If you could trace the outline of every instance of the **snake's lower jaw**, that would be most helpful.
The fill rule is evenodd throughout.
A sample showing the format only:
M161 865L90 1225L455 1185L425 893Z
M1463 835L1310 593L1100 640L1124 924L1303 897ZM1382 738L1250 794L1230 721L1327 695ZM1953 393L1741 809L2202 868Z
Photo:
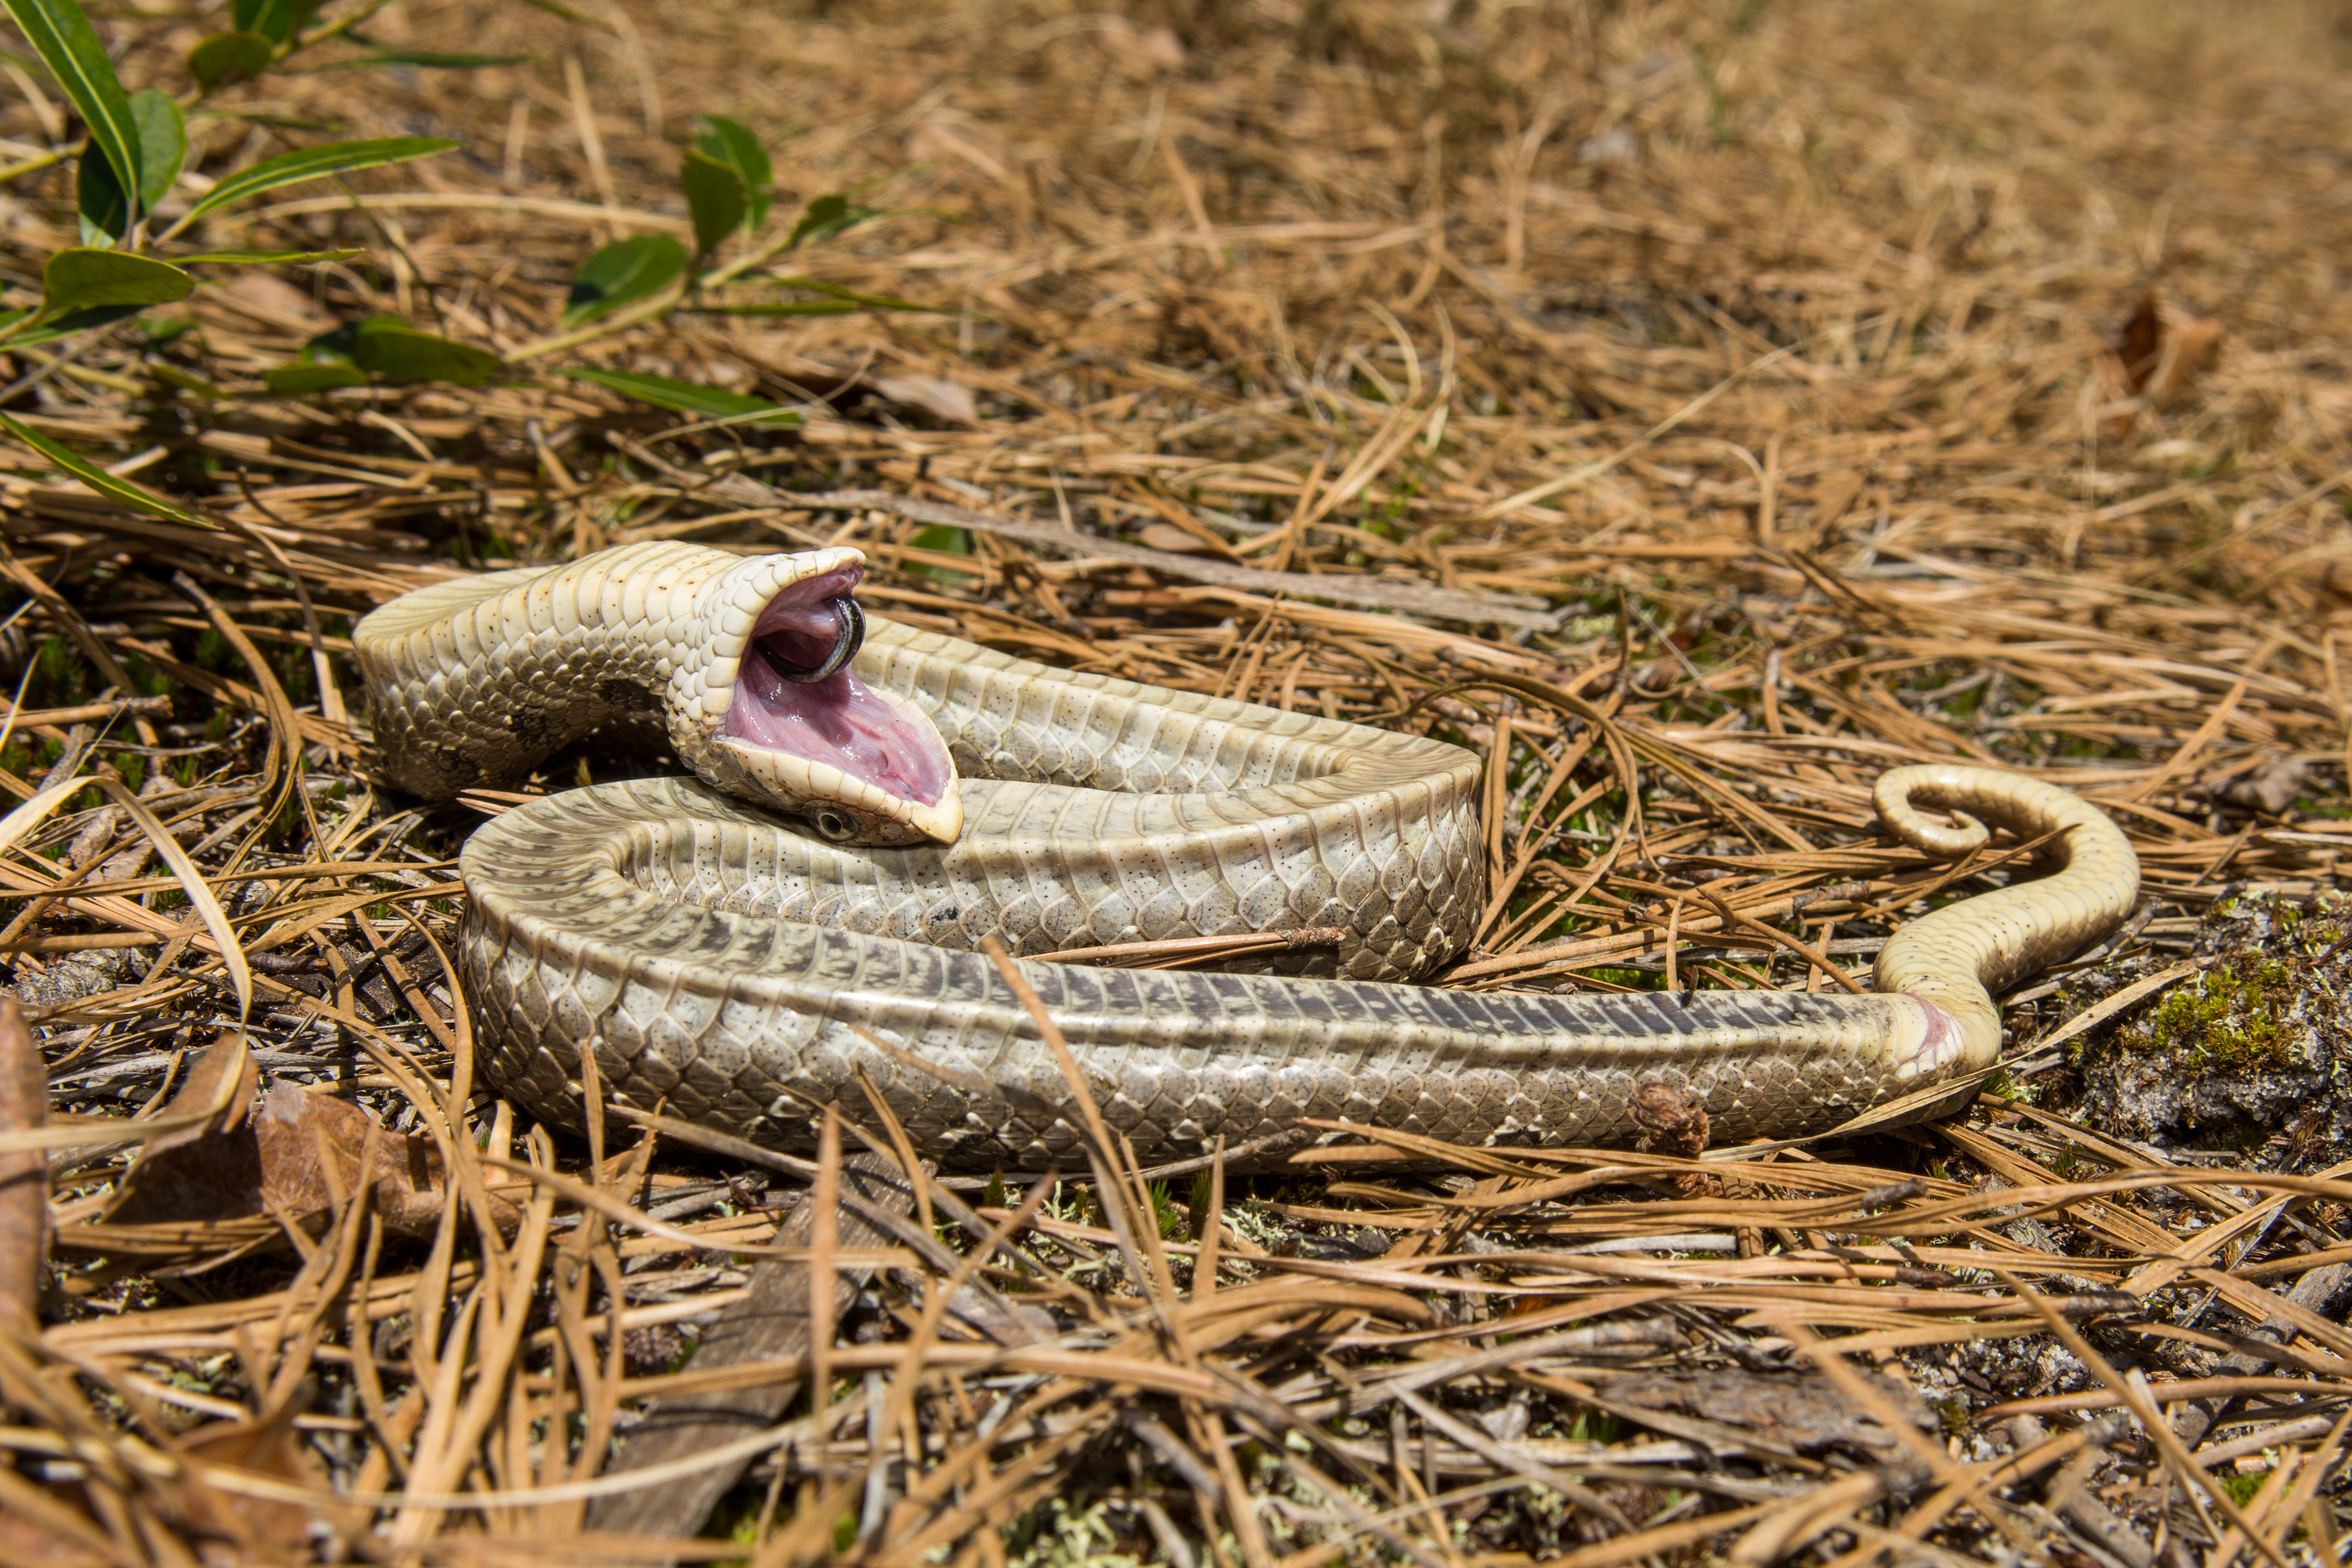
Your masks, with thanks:
M672 707L671 730L681 758L713 786L800 817L821 838L839 844L881 845L954 841L962 828L954 763L929 716L905 698L866 685L853 668L866 624L851 596L863 576L862 559L852 549L750 559L713 583L702 621L709 629L709 653L687 682L687 700Z
M803 819L821 839L842 844L883 845L953 842L961 832L963 814L952 761L929 717L900 697L871 691L845 671L831 680L855 689L844 701L856 711L856 723L842 722L836 713L812 725L791 725L750 735L730 732L714 740L701 758L685 758L713 785Z

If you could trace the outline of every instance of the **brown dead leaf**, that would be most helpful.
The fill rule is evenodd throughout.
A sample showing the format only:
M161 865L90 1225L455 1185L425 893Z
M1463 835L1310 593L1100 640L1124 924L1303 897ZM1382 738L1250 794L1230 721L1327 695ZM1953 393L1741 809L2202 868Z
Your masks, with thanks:
M2310 762L2299 757L2290 757L2274 760L2232 780L2209 788L2209 792L2224 801L2275 816L2284 815L2304 790L2312 769Z
M2140 394L2159 362L2162 339L2161 317L2156 292L2152 287L2143 292L2117 332L2114 350L2128 395Z
M1664 1371L1611 1380L1607 1391L1610 1400L1636 1407L1688 1414L1754 1432L1770 1441L1808 1455L1839 1448L1868 1459L1883 1458L1897 1448L1898 1438L1857 1407L1826 1377L1815 1373L1758 1373L1738 1368ZM1925 1430L1934 1430L1936 1418L1914 1392L1874 1373L1870 1377L1896 1408Z
M329 1478L295 1427L294 1417L305 1402L298 1398L265 1420L211 1423L181 1437L176 1447L192 1468L183 1481L182 1506L186 1525L213 1539L203 1544L204 1560L221 1568L249 1563L307 1563L311 1560L310 1537L315 1511L301 1504L224 1492L205 1484L201 1467L228 1469L321 1492L330 1490ZM335 1511L326 1521L346 1534L356 1522ZM220 1550L234 1543L235 1556Z
M872 384L876 392L894 402L924 411L950 423L976 427L981 423L973 392L962 383L927 375L910 374L877 379Z
M2167 324L2159 361L2147 383L2146 394L2157 402L2170 402L2189 393L2197 378L2210 371L2218 362L2227 330L2219 320L2210 318L2186 318Z
M264 1196L273 1204L296 1213L311 1213L332 1205L335 1187L348 1194L363 1179L373 1181L373 1206L394 1230L430 1231L443 1208L446 1175L437 1147L429 1137L388 1133L362 1110L330 1096L278 1083L269 1093L257 1120ZM509 1224L520 1217L494 1195L489 1201Z
M53 1528L50 1523L12 1509L0 1511L0 1561L15 1568L114 1568L121 1560L106 1549L104 1533L85 1520L79 1522L88 1528Z
M2107 371L2121 395L2145 397L2152 405L2173 402L2189 394L2199 378L2217 365L2227 329L2216 319L2187 316L2165 308L2152 287L2142 293L2117 333ZM2120 436L2132 421L2127 413L2109 422L2110 433Z
M258 1072L238 1036L224 1035L189 1063L184 1080L162 1114L166 1118L197 1113L218 1103L223 1109L211 1122L163 1134L146 1142L103 1217L106 1223L138 1224L226 1218L259 1209L234 1209L237 1194L258 1188L258 1166L247 1122ZM224 1081L233 1072L237 1079L223 1101Z
M0 1323L31 1332L37 1325L47 1195L46 1163L38 1149L0 1154ZM15 997L0 997L0 1132L27 1131L44 1124L47 1106L44 1062Z
M102 1224L125 1227L247 1218L277 1212L301 1218L326 1210L366 1182L374 1210L396 1233L431 1231L444 1207L446 1176L438 1151L430 1138L389 1133L362 1110L327 1095L278 1082L268 1092L257 1114L245 1114L253 1096L248 1087L235 1102L235 1124L154 1141L131 1170ZM218 1078L207 1051L172 1105L202 1104ZM490 1201L503 1221L516 1218L511 1207L494 1196Z
M92 1518L86 1488L76 1480L43 1485L11 1468L0 1464L0 1563L13 1568L128 1568L144 1559L127 1551L119 1534L112 1534Z

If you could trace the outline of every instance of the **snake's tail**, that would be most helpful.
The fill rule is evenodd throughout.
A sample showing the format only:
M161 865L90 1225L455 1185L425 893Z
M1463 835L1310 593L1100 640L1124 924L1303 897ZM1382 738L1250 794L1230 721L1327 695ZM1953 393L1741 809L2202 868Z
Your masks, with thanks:
M1960 1066L1986 1067L2000 1057L2002 1026L1991 992L2038 968L2062 960L2116 929L2136 905L2139 877L2137 855L2107 816L2064 790L1997 769L1954 764L1933 764L1891 769L1877 779L1873 802L1888 830L1915 847L1939 856L1955 856L1985 842L1987 821L2030 838L2057 834L2050 851L2062 863L2056 873L1943 907L1905 925L1883 948L1873 975L1879 993L1907 993L1936 1007L1958 1026L1965 1042ZM1942 827L1919 815L1917 804L1940 809L1959 821L1959 828Z

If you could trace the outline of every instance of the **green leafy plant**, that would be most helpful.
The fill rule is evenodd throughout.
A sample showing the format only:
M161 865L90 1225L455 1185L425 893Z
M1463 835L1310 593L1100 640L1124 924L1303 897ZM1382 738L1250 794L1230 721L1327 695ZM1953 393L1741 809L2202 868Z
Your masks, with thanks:
M510 364L540 358L677 313L769 316L835 315L865 309L924 311L935 308L914 300L864 293L807 277L777 273L773 264L799 247L887 214L837 192L814 197L788 225L773 222L773 162L753 131L738 120L710 114L700 119L693 144L682 152L678 185L688 205L692 247L666 234L634 236L603 246L585 257L572 277L558 334L509 354ZM795 415L762 400L648 374L574 367L562 371L646 404L709 420L786 427L798 422ZM742 298L747 290L814 293L818 298ZM732 238L742 242L737 256L722 263L716 253Z
M800 423L797 416L770 402L743 394L646 373L575 367L562 372L569 378L586 381L646 403L709 421L755 423L787 429Z
M685 273L688 260L683 246L668 234L654 234L617 241L598 249L583 263L573 279L561 320L565 328L576 328L661 292Z
M21 349L114 324L152 307L185 299L199 284L188 267L281 264L350 257L359 252L214 251L168 258L152 254L205 214L266 190L444 152L457 143L422 137L334 143L283 154L223 179L161 235L150 236L146 219L169 197L187 161L186 106L153 87L126 92L79 0L0 0L89 129L82 143L0 172L15 177L76 157L75 197L81 246L58 251L44 263L40 304L0 312L0 345ZM191 104L227 79L218 62L241 48L246 64L257 70L316 40L297 34L315 6L300 0L237 0L232 7L233 32L206 39L190 55L190 68L200 87Z
M126 89L79 0L0 0L88 130L83 140L0 169L0 183L72 160L79 243L45 259L39 302L0 308L0 348L25 349L109 327L188 298L205 279L200 268L309 264L353 258L361 250L181 249L182 236L225 208L285 187L433 156L458 144L421 135L331 142L283 152L219 178L166 224L157 220L189 162L188 118L225 87L279 69L333 39L365 52L298 68L326 69L386 65L452 69L510 62L515 57L383 48L358 29L389 0L363 0L337 20L319 21L321 0L231 0L224 27L197 42L185 59L194 89L176 97L155 87ZM270 396L305 397L370 386L433 383L467 387L531 373L531 364L679 313L786 317L933 308L915 300L867 293L782 268L783 257L887 214L851 191L822 193L791 214L778 214L772 156L749 125L717 114L701 118L677 167L690 240L662 231L623 238L592 250L574 271L555 333L501 355L384 316L369 317L320 334L262 378ZM793 412L762 398L643 372L572 364L557 372L641 403L711 423L786 429L799 423ZM132 508L192 523L201 519L8 419L5 429L89 486ZM156 359L149 364L157 382L212 401L241 395Z

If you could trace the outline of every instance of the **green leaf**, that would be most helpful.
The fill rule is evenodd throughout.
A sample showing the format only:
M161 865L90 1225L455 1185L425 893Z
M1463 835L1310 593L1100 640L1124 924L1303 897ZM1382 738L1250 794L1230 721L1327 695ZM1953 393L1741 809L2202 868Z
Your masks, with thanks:
M950 526L931 526L918 530L908 541L911 548L968 556L973 553L971 532L965 528Z
M775 428L796 428L802 423L798 415L765 400L650 374L573 367L560 372L567 377L589 382L637 401L701 419L731 420L754 415L743 422Z
M392 318L374 318L358 324L351 354L359 369L396 382L448 383L467 387L483 385L503 367L496 354L413 329Z
M405 326L399 317L385 315L364 319L358 322L348 322L316 335L305 342L298 355L297 364L332 364L351 366L355 363L353 354L359 332L371 326Z
M484 350L417 330L394 316L376 316L316 336L304 345L297 362L266 372L265 382L277 395L299 395L336 387L363 385L373 375L397 382L435 382L467 386L480 385L502 368L500 360Z
M76 201L79 237L84 246L107 248L120 242L131 224L130 204L110 165L95 149L86 152L77 162Z
M140 131L142 150L140 200L142 210L151 210L169 194L184 165L187 148L184 122L179 108L171 97L152 88L130 94L130 105Z
M306 13L316 6L297 4L297 0L232 0L230 10L233 26L239 30L258 35L280 44L289 40Z
M733 120L719 116L706 116L701 118L695 145L705 155L737 171L748 193L747 230L757 230L765 221L771 204L771 190L773 178L772 162L756 137L747 127Z
M420 50L378 48L368 54L335 60L307 68L310 73L350 68L391 68L469 69L520 64L533 57L528 55L492 55Z
M259 76L268 68L277 50L268 37L247 31L230 31L215 34L194 47L187 62L192 75L205 90Z
M95 307L127 306L137 308L184 299L194 289L194 279L180 268L142 256L100 248L82 247L55 252L44 267L43 315L49 318Z
M58 444L37 433L5 413L0 413L0 426L101 496L135 510L209 529L215 527L198 516L142 487L108 473Z
M352 354L361 323L348 323L313 337L303 345L295 362L265 372L264 381L273 393L282 396L299 396L332 388L367 384L367 376L355 364ZM375 319L386 324L401 325L397 317Z
M404 137L334 143L297 151L266 160L220 182L175 226L183 226L207 212L252 194L344 172L417 159L453 149L460 143L446 139Z
M561 323L571 329L607 315L622 307L660 292L683 273L688 262L683 246L668 234L649 234L615 242L599 248L583 261L572 283Z
M265 372L264 382L273 394L285 397L300 396L335 388L367 385L366 374L351 364L304 364L299 363L277 368Z
M299 265L351 259L366 254L361 247L317 251L288 251L245 249L231 249L208 252L175 258L175 264L181 266L205 264Z
M142 183L138 207L151 210L173 188L187 152L184 127L178 107L168 96L150 88L131 95L128 101L142 141ZM111 164L93 148L83 154L77 168L77 205L79 236L85 246L105 247L120 243L128 233L132 220L131 205Z
M688 151L682 162L680 182L691 214L698 254L708 254L745 219L751 193L740 173L731 166L698 152Z
M814 198L803 210L788 240L786 249L795 248L803 244L822 239L874 218L885 215L885 210L852 204L845 194L829 193Z
M82 332L118 322L139 314L147 307L136 305L100 306L47 319L25 331L8 336L5 344L8 349L36 346L74 336Z
M90 149L99 153L117 174L121 190L133 193L143 186L140 130L129 100L101 44L77 0L0 0L86 122Z

